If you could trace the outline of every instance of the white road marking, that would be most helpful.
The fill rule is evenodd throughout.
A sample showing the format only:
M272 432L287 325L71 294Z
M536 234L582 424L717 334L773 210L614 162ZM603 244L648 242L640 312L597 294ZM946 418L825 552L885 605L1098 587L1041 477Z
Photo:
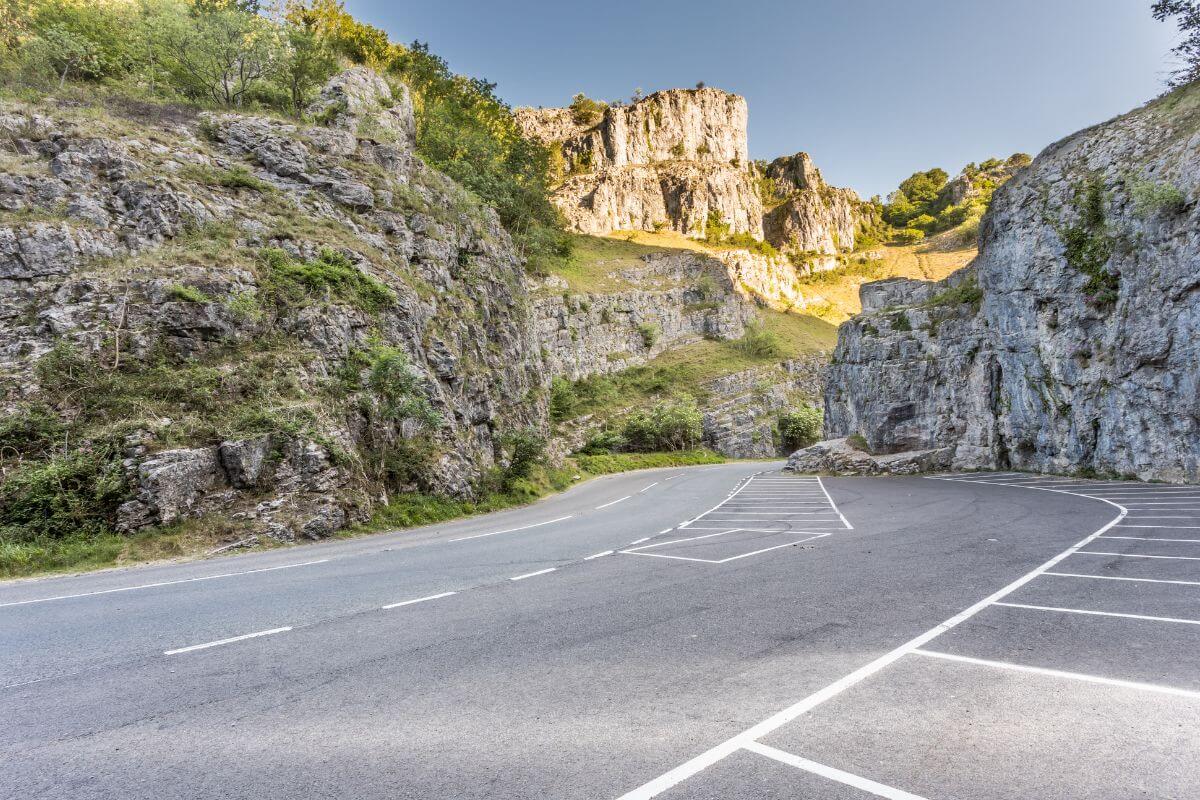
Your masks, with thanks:
M611 555L616 551L610 550L606 550L586 557L582 560L591 560Z
M517 581L532 577L541 575L556 571L557 568L549 568L509 578L512 581Z
M779 762L858 789L889 800L926 800L920 796L907 792L825 765L815 762L758 742L751 742L744 745L743 749L772 759Z
M456 590L442 593L399 602L383 606L384 610L410 605L433 600L439 599L457 594Z
M603 504L599 506L595 507L595 510L600 510L611 506L624 501L625 500L630 499L631 496L624 496L608 503Z
M292 630L290 626L276 628L237 636L215 641L171 650L163 651L167 656L209 648L254 638L280 633Z
M1170 584L1200 586L1200 581L1194 581L1159 579L1139 578L1116 576L1106 576L1072 573L1048 572L1044 575L1051 576L1090 579L1159 583Z
M1178 542L1185 543L1200 543L1200 539L1163 538L1159 537L1118 536L1105 536L1104 539L1134 540L1143 541Z
M630 546L639 544L643 542L647 541L652 537L644 537L630 543Z
M660 483L656 481L652 483L641 489L638 493L640 494L645 492L654 486L658 485Z
M952 661L1024 672L1071 679L1098 684L1148 691L1196 699L1200 699L1200 692L1173 687L1109 678L1082 673L1064 671L999 661L976 658L920 649L912 650L914 655L918 655Z
M816 480L824 493L830 505L842 520L847 529L853 530L853 527L844 516L837 507L832 498L829 494L820 477Z
M665 481L663 482L672 480L676 478L680 477L686 473L678 473L680 474L673 475L668 477L663 480Z
M1059 607L1051 607L1036 605L998 602L993 605L1013 608L1077 614L1126 618L1153 621L1169 622L1187 624L1200 625L1200 620L1132 614L1128 613L1109 612Z
M331 559L318 560L236 572L167 581L103 590L4 603L0 603L0 607L15 606L84 597L129 591L195 582L247 575L326 563Z
M831 534L808 531L799 532L787 531L766 531L771 533L810 534L805 538L721 559L709 559L645 552L649 549L675 544L716 537L732 533L743 532L748 529L722 529L720 532L662 542L643 547L620 550L622 554L634 555L712 564L723 564L778 549L805 543Z
M1096 555L1135 558L1144 558L1174 560L1200 560L1200 557L1174 556L1152 555L1125 553L1121 553L1098 551L1079 551L1075 555Z
M622 796L617 800L648 800L714 764L751 742L763 737L876 673L930 641L974 616L984 609L1020 588L1105 533L1126 516L1126 509L1117 503L1101 500L1118 509L1119 515L1099 529L1038 567L956 615L803 699ZM1032 489L1082 496L1062 489Z
M1161 525L1122 525L1116 527L1125 528L1151 528L1174 529L1200 529L1200 526Z
M452 542L456 542L488 537L496 535L526 530L551 524L571 519L575 515L568 515L562 517L546 521L513 528L456 538L448 541Z

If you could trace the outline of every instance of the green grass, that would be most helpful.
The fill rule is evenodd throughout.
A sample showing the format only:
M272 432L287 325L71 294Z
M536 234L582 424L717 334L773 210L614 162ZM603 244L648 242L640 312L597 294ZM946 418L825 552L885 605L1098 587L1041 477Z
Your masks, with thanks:
M601 475L641 469L661 467L687 466L724 463L728 460L718 454L706 449L698 449L672 452L646 453L622 453L574 456L583 471L591 475Z
M572 255L563 259L558 259L548 265L550 273L565 279L573 293L601 293L617 291L631 288L617 273L621 270L643 266L642 256L669 251L669 248L647 245L619 239L579 235L572 235Z

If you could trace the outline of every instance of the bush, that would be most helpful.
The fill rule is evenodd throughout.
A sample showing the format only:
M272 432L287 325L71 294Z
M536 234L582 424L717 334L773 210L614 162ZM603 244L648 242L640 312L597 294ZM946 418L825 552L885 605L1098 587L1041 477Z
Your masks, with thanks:
M1170 216L1182 213L1187 208L1187 199L1183 192L1169 183L1157 183L1153 181L1133 179L1130 183L1130 193L1137 215L1145 219L1159 213Z
M412 366L406 354L393 347L380 345L371 349L368 354L369 366L367 386L379 400L381 414L385 419L392 420L412 419L426 427L436 427L442 418L430 405L422 379Z
M669 451L691 449L698 445L702 437L702 416L694 401L686 398L672 402L660 403L648 410L635 412L624 421L621 433L625 439L629 450L640 452Z
M573 121L579 125L591 126L599 122L607 108L607 104L590 99L584 93L577 93L573 98L569 108Z
M650 323L643 323L636 326L646 350L652 348L659 338L661 333L658 327Z
M766 358L777 358L782 356L784 352L783 345L778 335L766 328L762 321L754 321L747 325L743 337L733 342L733 346L742 352L753 357Z
M507 453L507 465L504 469L502 483L505 489L511 489L519 481L528 480L536 467L545 462L546 439L534 430L524 430L505 436L503 443Z
M275 301L286 304L295 304L303 302L316 292L325 293L338 300L374 313L395 304L395 296L392 290L376 279L357 269L345 255L329 249L323 249L315 260L301 262L295 261L284 251L276 248L269 248L262 252L262 262L265 268L264 288Z
M915 244L924 240L926 233L922 230L911 228L906 228L895 233L893 240L896 244L907 245Z
M789 452L809 446L819 440L822 434L823 414L821 409L813 406L803 405L792 411L781 415L778 422L778 428L783 446Z
M88 450L80 449L39 462L26 463L9 472L0 485L0 539L22 542L43 538L52 539L81 535L90 536L103 534L115 519L116 509L127 497L128 493L119 449L108 445L96 445Z
M168 292L174 299L186 302L201 304L211 303L212 299L202 291L195 287L180 284L176 284L169 287Z

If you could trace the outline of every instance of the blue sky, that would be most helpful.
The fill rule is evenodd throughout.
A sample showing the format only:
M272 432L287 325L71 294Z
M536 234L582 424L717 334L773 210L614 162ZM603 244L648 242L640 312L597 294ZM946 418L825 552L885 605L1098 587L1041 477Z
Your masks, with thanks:
M386 0L347 0L346 8L361 19L386 29L395 41L424 40L458 72L494 80L502 97L512 105L564 105L579 90L599 99L629 98L633 91L692 86L699 81L747 96L750 105L750 154L760 159L807 150L832 184L854 187L863 195L885 194L915 170L939 166L953 173L968 162L1019 151L1034 152L1069 133L1124 112L1161 92L1175 33L1172 26L1152 21L1149 0L824 0L712 2L705 0L609 0L585 3L542 0L443 0L399 3Z

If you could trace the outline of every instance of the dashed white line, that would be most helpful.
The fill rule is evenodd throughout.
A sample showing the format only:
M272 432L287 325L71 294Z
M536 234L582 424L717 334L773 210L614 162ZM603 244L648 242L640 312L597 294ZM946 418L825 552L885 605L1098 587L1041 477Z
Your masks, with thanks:
M649 540L652 537L644 537L630 543L629 546L636 545Z
M567 515L562 517L546 521L513 528L456 538L448 541L452 542L456 542L488 537L501 534L526 530L551 524L571 519L575 515Z
M287 626L241 635L211 642L170 650L164 651L164 655L169 656L223 645L245 640L284 632L292 630L292 626Z
M625 500L630 499L631 495L625 496L599 506L595 507L595 510L600 510L612 506Z
M767 757L779 762L858 789L889 800L926 800L920 796L876 782L866 778L815 762L758 742L750 742L743 746L745 750Z
M658 480L642 488L638 493L640 494L645 492L654 486L659 485Z
M584 557L583 561L591 560L611 555L616 551L611 550L607 550Z
M1070 672L1000 661L995 661L921 649L916 649L911 652L916 655L970 664L1071 679L1098 684L1148 691L1190 698L1200 698L1200 692L1173 687L1115 679L1081 673Z
M318 560L236 572L167 581L103 590L4 603L0 603L0 607L23 605L84 597L129 591L195 582L247 575L326 563L331 559Z
M510 578L511 581L518 581L556 571L557 568L549 568L541 570L516 576Z
M1200 620L1134 614L1059 607L1051 607L1036 605L1014 603L998 602L992 605L1012 608L1076 614L1113 617L1187 624L1200 625Z
M384 610L410 605L433 600L439 599L457 594L454 590L433 595L399 602L382 606Z

